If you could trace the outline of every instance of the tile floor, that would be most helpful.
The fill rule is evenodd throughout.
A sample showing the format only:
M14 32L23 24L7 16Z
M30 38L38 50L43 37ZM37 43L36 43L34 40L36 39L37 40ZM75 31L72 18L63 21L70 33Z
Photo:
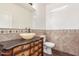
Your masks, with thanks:
M44 56L74 56L74 55L67 53L56 50L52 50L52 53L54 54L51 55L44 53Z

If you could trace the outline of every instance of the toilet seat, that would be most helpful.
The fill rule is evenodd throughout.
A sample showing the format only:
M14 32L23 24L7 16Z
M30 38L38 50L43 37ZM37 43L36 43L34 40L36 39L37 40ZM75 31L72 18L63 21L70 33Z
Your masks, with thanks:
M48 47L52 48L56 45L53 43L49 42L45 42L44 45Z

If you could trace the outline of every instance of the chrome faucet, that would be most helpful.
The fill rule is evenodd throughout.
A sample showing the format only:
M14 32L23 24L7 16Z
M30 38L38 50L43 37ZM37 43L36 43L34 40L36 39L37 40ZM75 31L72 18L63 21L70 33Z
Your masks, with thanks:
M29 34L31 31L29 27L28 32Z

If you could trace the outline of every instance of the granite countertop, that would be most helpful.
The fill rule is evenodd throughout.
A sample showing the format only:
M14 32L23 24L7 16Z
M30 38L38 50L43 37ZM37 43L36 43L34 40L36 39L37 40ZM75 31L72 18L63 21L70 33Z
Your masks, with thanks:
M30 40L20 39L5 41L1 42L0 43L0 50L7 50L11 49L16 46L23 44L25 44L29 43L33 41L39 40L40 38L41 37L36 37Z

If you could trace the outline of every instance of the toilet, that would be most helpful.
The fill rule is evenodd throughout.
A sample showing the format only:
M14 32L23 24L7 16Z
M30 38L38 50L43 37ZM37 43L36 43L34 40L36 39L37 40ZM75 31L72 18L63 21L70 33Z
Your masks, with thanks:
M44 53L51 55L53 55L52 50L55 46L55 43L47 42L46 41L46 35L41 35L39 36L45 38L43 39L44 45L43 43L44 47Z

